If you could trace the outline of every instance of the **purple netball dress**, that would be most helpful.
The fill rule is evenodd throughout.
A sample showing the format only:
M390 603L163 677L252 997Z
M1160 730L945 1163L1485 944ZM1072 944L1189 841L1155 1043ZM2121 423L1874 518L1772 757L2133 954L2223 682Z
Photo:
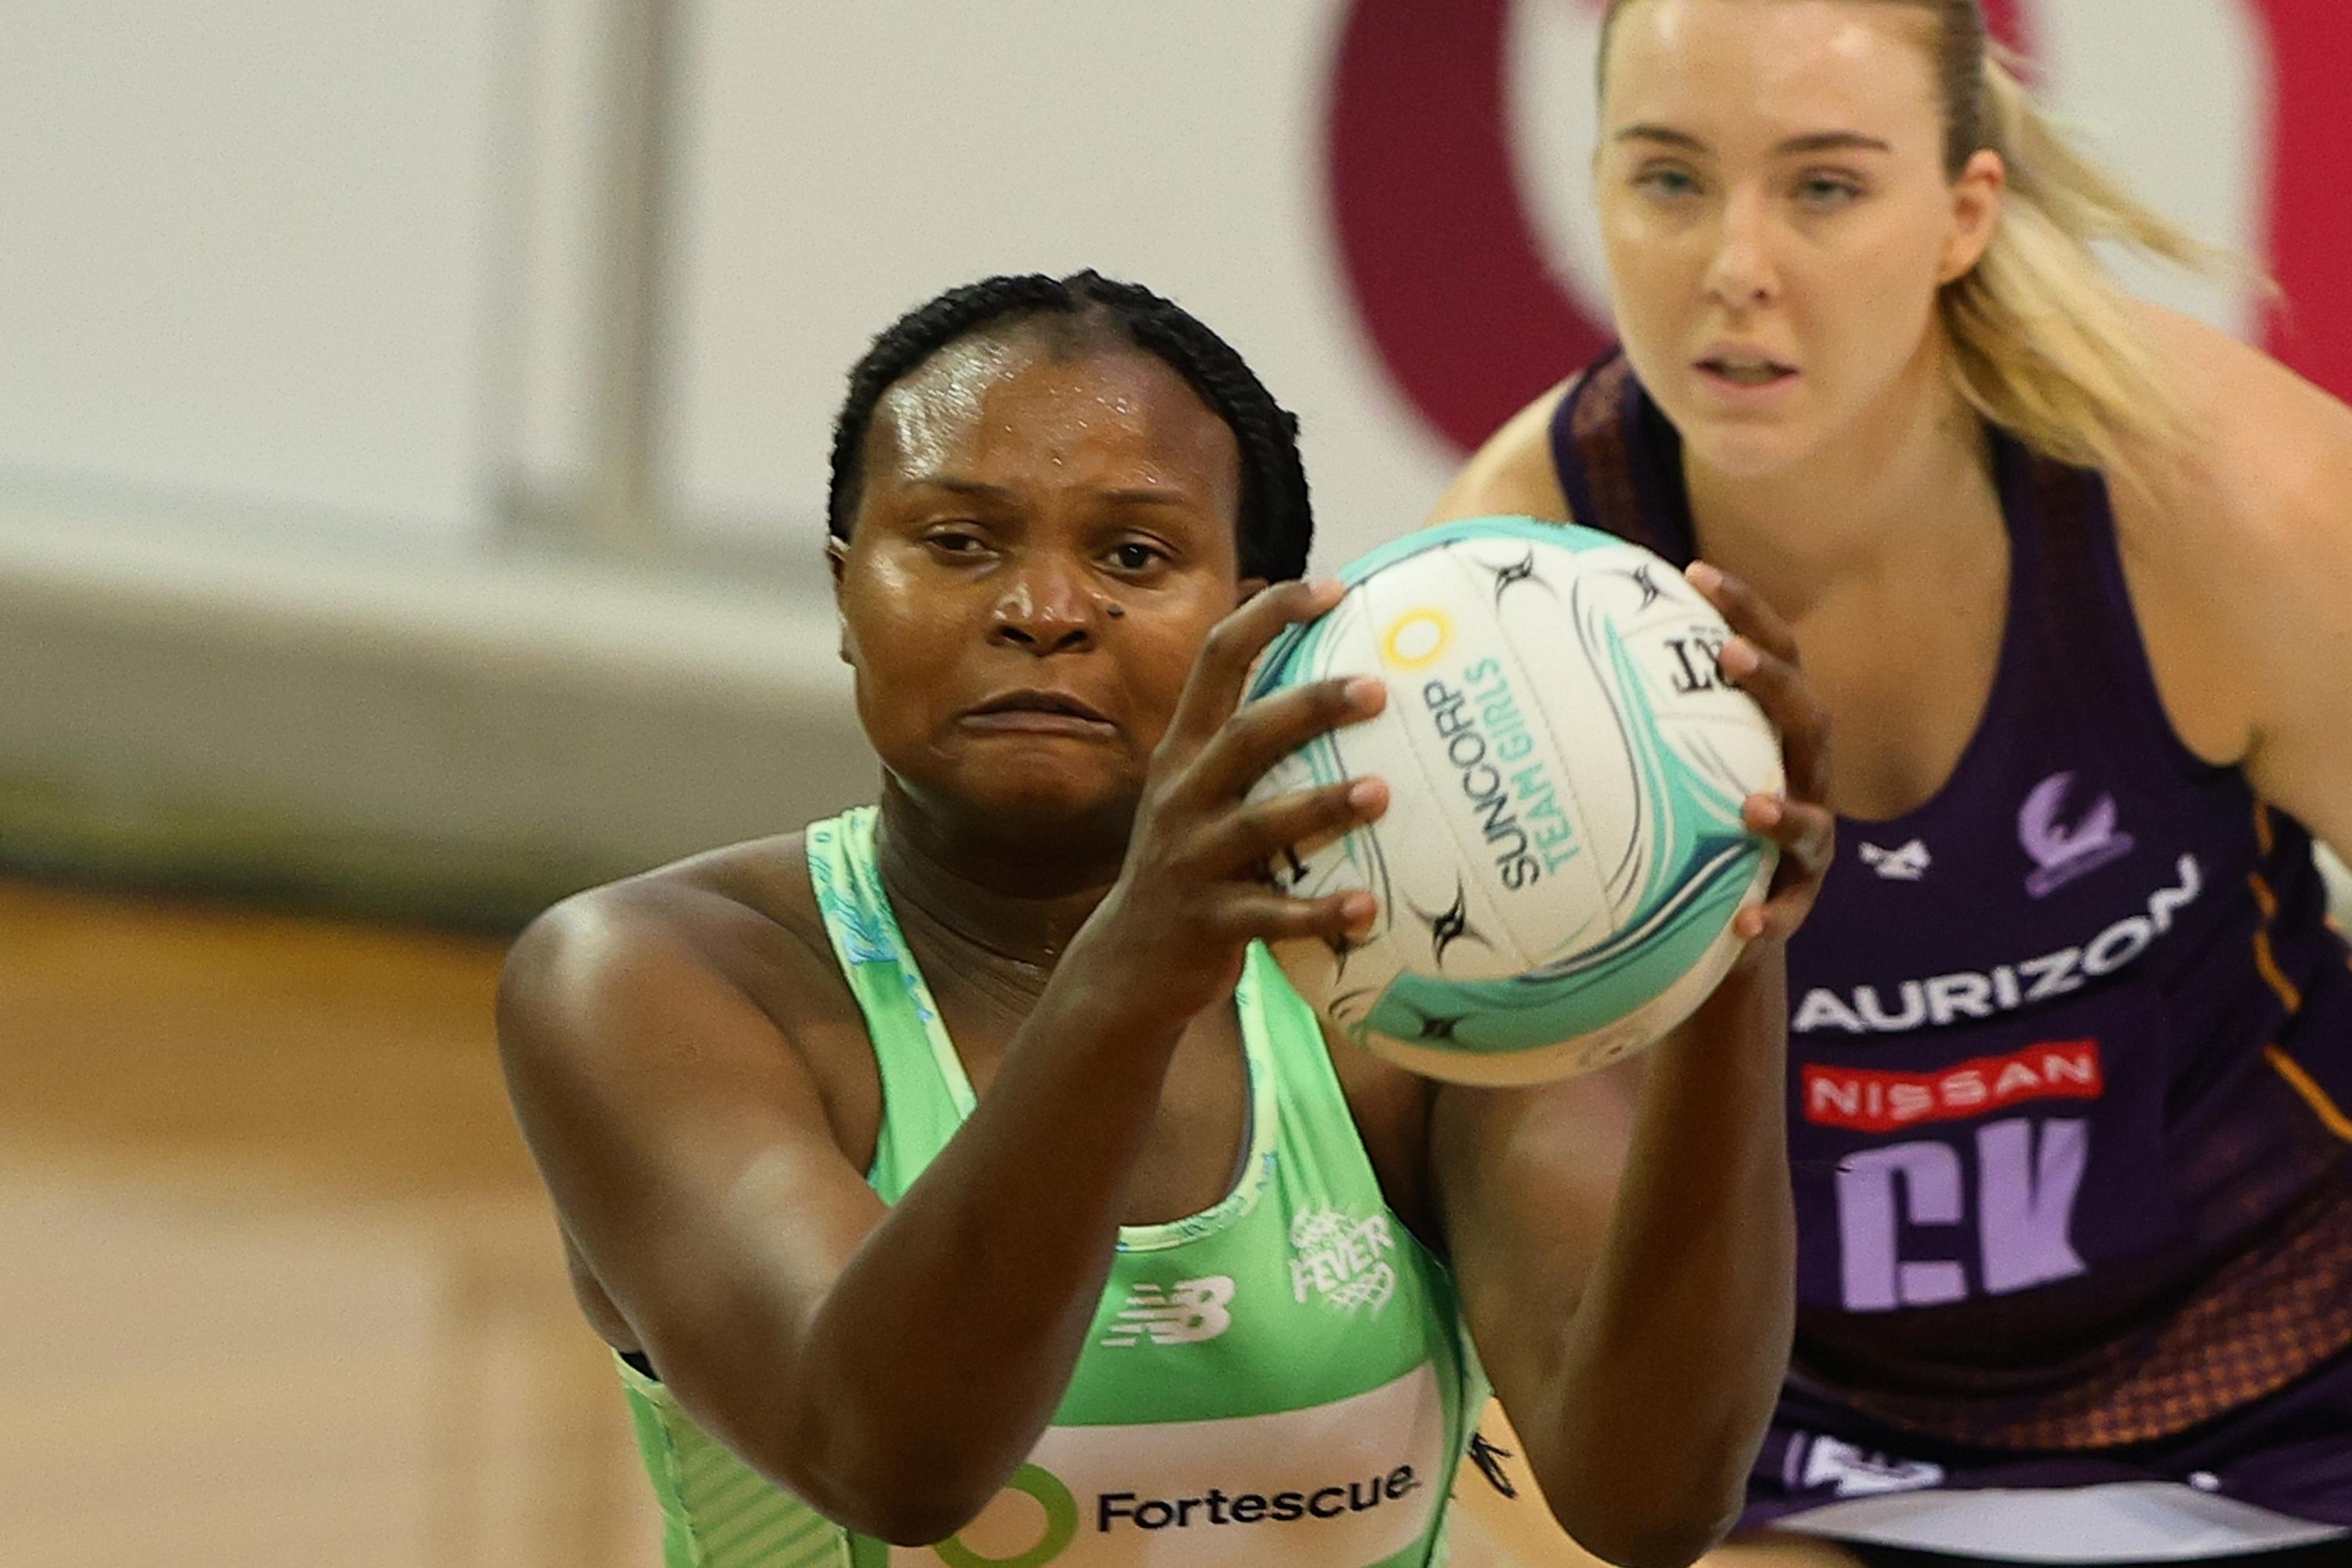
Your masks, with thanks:
M1949 782L1919 808L1892 821L1847 821L1817 907L1791 946L1790 1123L1800 1248L1796 1362L1751 1488L1748 1521L1990 1555L2003 1531L1986 1523L1988 1489L2111 1489L2216 1521L2205 1537L2176 1519L2158 1551L2131 1551L2125 1523L2084 1526L2123 1555L2164 1556L2200 1538L2221 1551L2310 1539L2352 1522L2352 973L2302 826L2260 802L2238 770L2209 766L2180 744L2162 710L2126 595L2105 484L1994 437L2012 560L2007 623L1990 700ZM1577 521L1643 543L1680 565L1695 550L1676 435L1619 356L1572 388L1551 428L1557 469Z

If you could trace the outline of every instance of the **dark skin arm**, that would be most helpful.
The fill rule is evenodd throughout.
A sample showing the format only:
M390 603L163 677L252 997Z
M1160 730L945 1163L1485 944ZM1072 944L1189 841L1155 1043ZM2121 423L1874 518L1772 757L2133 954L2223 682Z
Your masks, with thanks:
M1724 653L1725 671L1759 700L1782 732L1789 784L1786 802L1750 799L1748 826L1781 847L1782 863L1768 902L1738 917L1748 945L1717 991L1643 1058L1586 1079L1524 1090L1440 1089L1431 1120L1433 1175L1466 1319L1533 1473L1563 1529L1595 1555L1633 1568L1690 1563L1722 1539L1739 1517L1748 1474L1780 1390L1793 1332L1794 1226L1785 1141L1786 942L1809 910L1831 858L1834 817L1822 804L1827 779L1827 720L1798 678L1794 644L1777 617L1735 580L1713 587L1704 567L1694 576L1740 636Z
M1337 591L1288 584L1262 594L1213 633L1154 762L1121 877L1072 942L972 1116L899 1203L885 1207L843 1147L777 994L824 983L829 954L761 958L716 893L626 886L552 913L519 943L500 994L500 1047L519 1115L575 1247L688 1414L763 1472L850 1529L907 1544L940 1541L975 1517L1032 1449L1067 1386L1113 1257L1117 1230L1176 1045L1195 1014L1229 1000L1250 940L1360 932L1373 913L1366 895L1290 900L1255 879L1276 848L1377 817L1386 793L1337 788L1249 805L1243 793L1272 763L1318 733L1379 710L1378 682L1304 687L1236 711L1251 661L1282 626L1328 610Z

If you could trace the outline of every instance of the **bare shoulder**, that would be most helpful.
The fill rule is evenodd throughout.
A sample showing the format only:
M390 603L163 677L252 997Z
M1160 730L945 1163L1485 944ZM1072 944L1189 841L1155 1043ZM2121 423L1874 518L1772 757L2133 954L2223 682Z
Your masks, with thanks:
M709 971L755 994L786 996L773 983L792 978L823 950L824 930L807 879L805 847L798 834L732 846L583 891L554 905L529 926L509 956L504 984L549 1003L564 990L583 998L659 982L663 972L683 967Z
M2337 763L2308 733L2339 722L2342 696L2335 671L2352 639L2352 607L2341 585L2352 578L2352 410L2262 352L2194 320L2149 306L2145 316L2190 426L2179 449L2154 455L2144 487L2118 486L2116 496L2118 541L2145 641L2177 730L2207 760L2248 766L2258 788L2291 805L2322 788L2312 782Z
M2257 348L2186 315L2147 305L2142 311L2192 429L2186 449L2154 466L2153 519L2172 535L2198 545L2227 543L2255 552L2296 552L2342 533L2342 508L2352 492L2352 409Z
M737 1054L753 1069L787 1049L813 1077L837 1139L870 1142L879 1099L856 1004L835 963L810 881L803 837L794 834L733 845L577 894L543 913L519 939L508 958L499 994L500 1045L514 1081L523 1056L570 1073L658 1069L651 1056L670 1051L706 1063ZM639 1026L648 1019L705 1016L714 997L761 1028L691 1029Z
M1573 377L1545 393L1500 428L1471 457L1433 510L1430 521L1438 522L1484 516L1514 515L1564 521L1571 520L1570 505L1559 479L1549 439L1551 419L1574 382Z
M589 1321L616 1351L647 1350L665 1324L697 1321L698 1280L729 1278L723 1197L762 1172L789 1171L811 1191L829 1176L851 1185L870 1158L881 1115L878 1077L854 999L832 959L799 835L730 847L572 896L541 916L518 940L502 973L498 1001L499 1052L519 1124L556 1203L577 1298Z

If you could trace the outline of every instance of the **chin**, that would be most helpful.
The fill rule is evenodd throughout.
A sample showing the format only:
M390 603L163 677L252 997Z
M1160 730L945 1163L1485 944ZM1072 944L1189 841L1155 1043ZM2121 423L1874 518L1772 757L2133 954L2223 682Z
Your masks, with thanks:
M1818 446L1818 433L1808 426L1792 422L1738 425L1699 421L1686 426L1677 422L1677 428L1691 457L1711 471L1734 479L1753 480L1769 479L1794 467L1813 453Z
M943 793L954 799L963 814L983 820L993 833L1054 848L1077 851L1094 840L1126 842L1139 798L1139 786L1133 781L1043 769L991 770L986 775L957 778Z

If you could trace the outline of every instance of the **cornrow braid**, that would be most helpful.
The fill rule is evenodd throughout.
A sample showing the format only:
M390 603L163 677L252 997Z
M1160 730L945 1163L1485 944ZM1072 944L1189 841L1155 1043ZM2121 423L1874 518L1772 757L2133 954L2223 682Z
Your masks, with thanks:
M950 289L902 317L879 334L851 372L832 447L827 526L834 538L847 541L863 492L865 450L875 408L884 394L944 348L983 331L1042 318L1067 318L1077 330L1150 353L1172 367L1233 431L1241 455L1242 486L1236 539L1242 575L1276 581L1303 576L1312 537L1311 500L1297 443L1298 421L1279 405L1237 352L1195 316L1146 288L1104 278L1091 269L1057 279L1040 274L997 276Z

